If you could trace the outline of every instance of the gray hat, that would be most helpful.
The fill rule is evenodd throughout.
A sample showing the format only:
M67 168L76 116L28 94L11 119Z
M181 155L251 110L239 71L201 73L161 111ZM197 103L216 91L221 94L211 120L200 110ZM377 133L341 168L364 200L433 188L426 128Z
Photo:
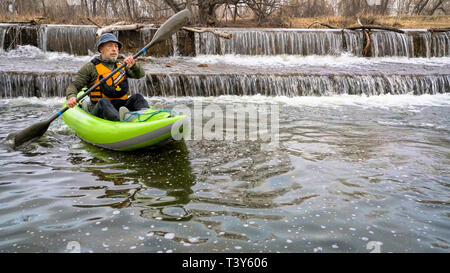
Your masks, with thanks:
M119 50L122 48L122 43L120 42L119 41L115 35L111 33L105 33L104 35L103 33L99 40L97 46L98 51L100 52L99 48L100 48L101 45L107 42L116 42L118 44Z

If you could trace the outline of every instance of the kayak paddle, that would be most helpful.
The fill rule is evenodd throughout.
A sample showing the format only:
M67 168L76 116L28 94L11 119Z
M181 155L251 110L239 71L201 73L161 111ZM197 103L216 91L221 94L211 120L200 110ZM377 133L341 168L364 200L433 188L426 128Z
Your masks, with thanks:
M144 53L152 46L167 39L187 24L190 18L190 11L186 9L177 13L168 19L157 31L150 42L141 50L132 57L136 59ZM51 122L60 116L70 108L66 106L47 120L39 122L21 131L14 136L14 145L19 146L32 139L42 136L47 130ZM107 76L94 85L75 100L78 102L85 97L92 91L127 65L124 62L122 65L114 70Z

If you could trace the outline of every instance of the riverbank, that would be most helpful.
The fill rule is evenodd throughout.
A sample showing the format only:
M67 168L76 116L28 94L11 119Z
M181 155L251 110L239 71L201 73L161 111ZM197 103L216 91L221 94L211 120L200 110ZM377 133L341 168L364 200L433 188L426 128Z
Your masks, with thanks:
M276 28L280 27L289 28L307 28L315 22L319 22L331 25L340 28L358 25L357 18L349 17L326 16L322 17L295 18L285 17L273 17L270 21L259 23L255 20L248 20L239 19L235 22L231 21L220 21L216 23L215 27L226 27L253 28L258 27L269 28L273 27ZM420 29L443 28L450 28L450 15L442 15L438 16L365 16L360 19L363 24L380 25L405 29ZM153 20L147 20L141 19L137 21L131 21L127 18L118 18L114 19L101 17L93 17L90 21L86 18L78 18L74 19L60 18L51 20L41 17L19 16L12 18L0 14L0 23L19 23L28 22L42 24L70 24L77 25L82 24L93 25L93 22L103 26L113 24L119 22L153 24L158 25L163 23L165 19ZM312 28L327 28L315 23Z
M362 17L360 20L362 24L379 25L403 29L420 29L443 28L450 28L450 16L370 16L368 17ZM357 18L343 17L315 17L313 18L291 18L287 20L288 27L299 28L306 28L316 21L334 26L340 28L354 26L358 25ZM327 27L316 24L315 23L314 28L325 28Z

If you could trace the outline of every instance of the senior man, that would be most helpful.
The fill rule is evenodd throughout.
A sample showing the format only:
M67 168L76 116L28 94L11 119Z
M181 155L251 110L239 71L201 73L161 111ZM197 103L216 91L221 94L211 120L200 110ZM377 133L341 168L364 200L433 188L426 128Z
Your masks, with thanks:
M141 66L137 64L133 57L129 56L124 60L126 67L119 71L89 94L90 101L87 105L87 110L92 114L101 118L113 121L123 120L126 114L130 111L138 111L149 107L148 103L141 94L134 94L129 97L129 89L128 78L133 78L138 79L144 77L145 73ZM106 33L101 36L96 47L101 54L82 67L69 85L66 90L67 106L71 108L77 104L76 99L77 93L83 88L92 86L108 75L115 69L123 64L117 60L117 58L122 45L114 34Z

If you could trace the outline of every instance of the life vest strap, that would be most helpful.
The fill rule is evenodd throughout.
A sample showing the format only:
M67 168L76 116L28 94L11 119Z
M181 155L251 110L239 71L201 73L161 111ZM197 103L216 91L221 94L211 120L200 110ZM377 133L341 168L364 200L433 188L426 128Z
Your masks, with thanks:
M102 84L98 86L95 90L90 93L90 97L92 102L96 103L99 99L103 98L107 98L109 100L124 100L128 99L128 83L126 75L126 71L125 68L117 72L112 77ZM113 71L107 67L98 59L94 57L91 61L95 66L98 75L95 84L96 84ZM119 67L121 66L121 62L116 62L116 66Z

